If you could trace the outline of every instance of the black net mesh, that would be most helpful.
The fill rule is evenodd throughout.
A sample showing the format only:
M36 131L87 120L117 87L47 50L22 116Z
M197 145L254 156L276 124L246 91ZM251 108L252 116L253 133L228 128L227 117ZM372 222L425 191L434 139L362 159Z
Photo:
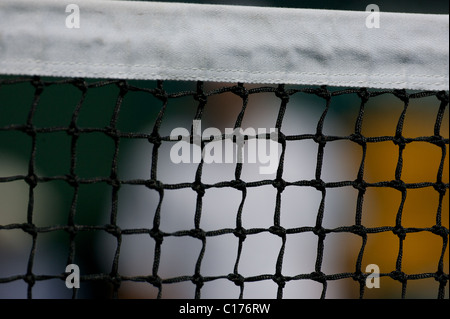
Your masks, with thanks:
M276 298L303 296L309 293L311 298L333 296L363 298L414 297L417 292L431 298L448 298L448 125L448 93L443 91L411 92L403 90L376 90L361 88L298 87L233 84L211 85L201 82L186 83L110 80L18 78L4 77L0 82L0 155L0 191L5 194L0 205L0 296L35 297L44 295L43 290L52 288L68 297L154 297L159 298L252 297L251 290L264 290L265 296ZM162 152L163 146L177 143L163 129L166 122L170 130L176 126L169 118L188 118L184 125L192 134L192 120L219 121L232 116L231 128L240 128L250 115L249 103L259 94L264 97L255 104L270 102L272 118L264 125L278 129L279 160L276 173L248 181L245 176L246 163L233 163L230 178L213 182L208 181L208 163L198 162L189 180L167 181L159 171L170 158ZM239 197L233 209L226 209L232 224L204 228L203 222L211 210L204 205L209 193L234 190ZM140 140L138 152L129 152L147 164L148 171L128 179L121 175L121 156L128 151L127 142ZM303 196L289 208L293 215L309 215L311 222L291 224L285 222L285 193L299 190L310 190L319 196L313 204L308 204ZM133 198L133 190L140 188L149 196L145 224L133 215L133 205L121 205L122 191L138 205L140 192ZM315 100L309 112L317 115L314 121L305 116L314 129L306 133L289 110L296 108L302 120L302 98ZM268 209L271 223L262 228L256 221L264 216L245 210L251 200L273 202ZM313 156L315 166L308 168L311 178L296 178L287 165L302 165L295 157ZM81 271L80 288L66 289L65 264L79 264ZM231 266L228 271L205 270L207 259L226 254ZM377 264L380 269L380 288L367 288L367 264ZM334 163L349 164L352 174L340 180L326 180L324 170L339 172L341 168ZM131 257L130 244L145 265L135 271L123 267ZM188 216L172 231L165 214ZM251 263L252 255L246 247L258 250L260 255L245 273L240 271L243 262ZM274 197L266 198L249 196L258 188L272 189ZM165 204L171 201L186 206L185 211L167 213ZM218 209L233 200L220 193L212 206ZM7 170L16 159L24 160L27 166L21 171ZM328 129L332 117L338 118L344 128L339 132ZM43 201L43 185L55 185L55 193ZM181 271L170 273L165 270L171 266L165 260L180 264ZM213 241L223 237L230 247L214 246ZM182 248L188 240L198 246L193 252ZM195 203L191 208L178 196L190 196ZM276 250L265 244L262 236L273 238ZM295 259L309 263L305 269L295 268ZM126 215L136 219L135 227L127 227ZM230 287L208 295L214 285ZM38 211L55 215L38 221ZM27 191L12 193L6 192L19 185ZM291 147L300 149L293 158L287 156ZM341 188L353 193L350 197L337 193ZM6 236L11 233L21 237L10 242ZM341 200L338 204L329 200L333 193ZM268 267L269 271L258 273L260 264ZM308 286L301 286L307 282L317 288L317 294ZM20 210L15 210L11 202L20 202ZM125 244L130 237L143 240ZM255 219L245 219L249 213L257 214ZM326 153L336 145L338 153ZM231 99L237 108L227 107ZM271 139L269 133L257 137ZM272 290L257 283L268 283ZM220 96L227 96L228 100L219 101ZM15 156L7 163L7 154ZM258 237L250 247L245 245ZM202 141L202 149L210 142ZM102 240L109 243L97 247ZM51 90L63 88L58 94ZM285 126L287 120L295 125ZM57 206L58 195L62 204Z

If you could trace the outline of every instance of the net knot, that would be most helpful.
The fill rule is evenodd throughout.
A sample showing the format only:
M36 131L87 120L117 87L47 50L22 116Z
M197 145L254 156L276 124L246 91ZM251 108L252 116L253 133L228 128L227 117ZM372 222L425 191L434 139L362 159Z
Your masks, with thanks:
M328 87L324 85L319 88L315 89L314 92L316 95L327 100L331 99L331 92L326 88Z
M370 97L370 93L366 88L362 88L358 91L357 95L361 98L362 102L364 102L364 103L368 101Z
M315 271L310 274L312 280L316 281L323 284L324 283L326 282L326 275L323 273L319 271Z
M248 96L248 92L246 88L241 84L239 84L237 85L232 87L231 90L232 92L242 98L247 98Z
M397 90L399 89L395 90L394 90L393 94L403 102L406 103L409 101L409 95L406 91L405 89Z
M446 284L447 283L449 278L448 274L446 274L441 270L435 273L434 279L442 284Z
M238 227L240 228L236 228L233 232L234 235L243 241L246 239L246 230L242 227Z
M286 283L286 281L285 277L280 274L275 274L277 275L274 275L272 279L280 288L284 288Z
M194 182L191 187L193 190L197 192L198 196L203 197L205 193L205 186L200 182Z
M158 245L161 245L164 239L164 235L163 234L159 229L154 228L150 230L150 235L155 241Z
M391 231L396 235L401 239L404 240L406 236L407 232L406 234L405 228L400 225L397 226Z
M402 192L406 191L406 185L403 181L399 180L392 180L389 184L389 186L397 190Z
M431 227L431 230L433 234L438 235L445 239L448 237L449 233L449 229L443 226L441 226L435 225Z
M116 176L112 175L114 176L109 177L111 178L106 182L111 186L112 186L112 187L117 189L121 187L121 183L120 180L118 180Z
M357 281L363 284L365 284L367 275L363 273L359 270L352 275L352 279L355 281Z
M29 174L29 175L25 177L25 181L31 188L35 188L37 186L38 182L38 177L34 174Z
M71 236L75 236L77 234L78 228L76 225L70 225L65 228L65 231L71 235Z
M83 92L86 92L88 88L86 81L85 81L81 78L76 78L72 83L74 86Z
M193 97L195 100L202 104L206 104L207 102L207 96L202 92L198 93L196 93Z
M24 223L26 224L22 224L21 229L22 227L22 230L34 237L37 236L37 229L35 225L34 224Z
M313 233L319 237L319 239L323 239L322 240L326 237L326 233L327 233L326 229L321 226L317 226L313 228Z
M284 228L280 226L272 226L269 228L269 232L273 234L277 235L282 238L284 238L286 236L286 232L285 228Z
M449 102L449 97L447 92L445 91L440 91L436 93L436 97L441 101L447 103Z
M34 126L30 124L28 124L23 128L23 132L30 136L31 137L35 137L37 133L36 134L36 130Z
M365 181L357 179L352 184L353 187L359 191L363 193L365 193L366 189L367 189L367 185Z
M283 101L286 102L288 102L290 98L290 95L285 91L284 86L285 85L279 85L276 91L275 90L275 95Z
M203 277L199 274L195 274L192 278L191 280L193 284L194 284L199 288L200 288L204 285L204 281Z
M152 134L148 137L148 141L154 145L158 147L162 144L161 139L161 137L158 132L152 132Z
M227 279L231 281L237 286L243 286L245 280L244 277L238 274L230 273L232 274L228 274Z
M121 235L121 229L117 225L108 224L105 228L106 232L107 232L116 237L120 237Z
M123 94L127 92L128 92L129 88L128 84L125 80L121 80L116 83L116 84L118 88L119 88L121 93Z
M442 148L446 147L446 141L442 136L438 135L433 135L429 140L429 142L433 144Z
M120 276L118 275L116 275L110 274L110 281L115 288L118 289L121 285L122 280Z
M80 132L78 128L74 122L71 122L66 132L69 136L78 137L80 134Z
M151 179L153 180L147 180L145 181L145 185L147 188L159 191L163 190L163 185L159 180L155 180Z
M33 286L34 286L34 285L36 281L34 274L27 274L23 279L28 285Z
M408 277L404 272L396 270L397 271L392 271L389 275L392 279L396 280L402 283L406 282Z
M67 175L66 176L66 181L70 186L74 187L78 187L79 185L77 177L70 174L69 174Z
M443 196L444 196L447 190L448 186L449 185L441 182L438 183L434 184L433 187L437 192Z
M201 241L205 240L206 236L206 234L202 229L196 228L195 229L191 229L189 232L190 236L191 236L198 239L203 240Z
M286 186L286 182L282 179L280 178L276 178L278 179L273 180L272 184L274 188L276 188L280 193L283 192Z
M320 191L325 191L325 182L320 179L315 179L317 180L311 180L310 182L312 187L313 187Z
M281 144L283 146L287 145L286 144L286 136L280 131L276 132L271 132L270 135L270 139Z
M320 133L316 133L313 139L316 143L317 143L322 146L326 146L325 145L327 141L327 137L324 135Z
M350 135L350 140L362 146L366 144L366 137L365 137L359 133L355 133Z
M166 91L164 89L157 87L159 88L154 89L153 96L154 94L154 97L164 102L165 101L168 99L168 95Z
M239 179L238 179L230 182L230 186L238 190L243 191L246 189L246 184L243 180Z
M351 231L353 233L362 237L366 236L367 234L367 228L362 225L353 225Z
M399 134L395 134L397 135L392 140L395 145L399 146L400 149L404 149L405 148L407 143L408 143L408 140L403 137L403 136Z
M154 286L154 287L159 288L161 287L162 283L162 281L160 277L158 276L147 276L146 279L146 281Z
M117 141L119 140L120 131L115 128L107 126L106 128L105 126L105 134L112 138L113 139Z
M43 82L39 76L34 76L31 82L31 84L35 87L39 94L44 88L44 84Z

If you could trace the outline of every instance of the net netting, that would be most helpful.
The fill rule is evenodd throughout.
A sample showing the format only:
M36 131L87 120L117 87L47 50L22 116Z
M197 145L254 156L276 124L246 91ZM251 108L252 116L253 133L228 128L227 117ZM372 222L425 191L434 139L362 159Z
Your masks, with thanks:
M400 298L417 297L448 298L448 91L416 91L274 85L217 84L193 82L102 80L2 77L0 84L0 296L5 297L65 297L240 298L298 298ZM176 127L185 127L191 136L185 142L195 147L195 120L202 121L203 127L230 128L261 127L277 129L277 165L272 175L254 173L260 166L249 162L215 163L195 162L174 164L168 152L182 138L172 139L169 132ZM79 264L81 275L80 288L66 289L67 264ZM367 288L368 264L379 266L380 288ZM201 140L201 149L230 138L222 134ZM275 140L268 131L257 136L258 140ZM248 135L243 138L247 146L253 137Z

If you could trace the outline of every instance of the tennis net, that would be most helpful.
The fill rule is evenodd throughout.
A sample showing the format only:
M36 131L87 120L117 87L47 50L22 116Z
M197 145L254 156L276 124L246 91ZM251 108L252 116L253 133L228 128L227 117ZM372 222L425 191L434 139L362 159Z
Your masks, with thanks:
M363 46L346 55L341 49L354 41L346 38L326 46L327 30L294 34L295 40L283 41L282 31L291 28L293 19L301 17L305 27L326 21L340 30L344 27L331 18L328 11L113 2L104 1L80 2L80 30L55 26L39 13L67 16L65 2L4 1L0 23L24 26L17 41L4 36L0 75L0 296L6 298L100 297L143 298L448 298L448 67L448 46L441 42L430 54L426 31L407 57L401 48L389 50L391 57L384 56L383 26L373 31L364 24L367 13L335 13L359 26L353 32L380 39L373 53ZM113 21L121 28L141 14L148 22L135 22L159 38L146 34L141 48L131 35L129 49L110 55L121 42L88 28L94 20ZM242 33L232 33L234 41L209 27L215 20L253 35L267 23L276 34L276 47L267 42L249 43ZM190 20L204 19L201 30L194 26L192 39L168 41L167 34L176 35L180 27L175 21L173 29L156 26L169 16ZM37 22L45 32L31 35L40 39L57 36L60 44L40 52L38 43L23 56L20 48L31 40L24 35ZM442 28L441 15L388 15L380 23L438 21L432 26ZM224 58L213 59L217 48L199 52L194 38L210 37ZM80 286L68 288L66 266L76 264L80 270ZM283 14L286 25L269 23ZM18 12L31 12L26 23ZM83 9L98 9L84 17ZM82 54L70 51L82 44ZM320 43L317 50L311 50L311 43ZM283 46L289 42L295 50ZM334 61L338 52L340 63Z

